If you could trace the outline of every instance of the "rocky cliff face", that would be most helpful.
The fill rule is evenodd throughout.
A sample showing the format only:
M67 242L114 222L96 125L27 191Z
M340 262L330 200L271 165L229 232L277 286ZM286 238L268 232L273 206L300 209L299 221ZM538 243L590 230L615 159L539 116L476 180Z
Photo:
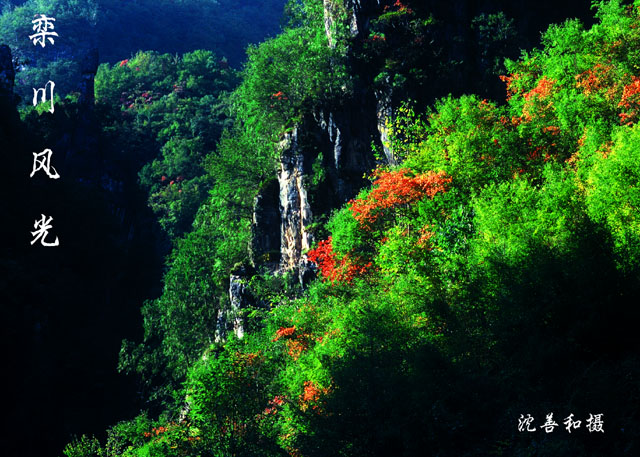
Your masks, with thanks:
M278 274L287 272L294 273L302 285L314 276L314 269L305 258L305 251L317 242L314 227L326 221L332 210L340 207L353 198L368 183L363 177L373 170L379 161L396 166L399 161L389 143L390 126L399 100L419 96L418 103L427 104L449 92L474 89L478 40L472 29L472 19L482 12L491 12L506 8L497 2L460 2L450 5L432 0L398 2L394 0L322 0L324 27L329 47L336 48L340 40L345 39L349 46L344 58L352 77L351 97L338 103L320 106L301 120L280 142L280 161L276 179L262 189L256 199L253 222L253 240L251 244L251 262L256 269L265 268ZM231 277L230 299L233 308L242 309L247 296L239 285L245 280L235 275ZM379 51L373 50L372 33L380 33L381 26L391 31L386 38L377 36L387 47ZM428 18L432 13L437 19L432 26L417 27L414 19L431 24ZM394 53L394 43L405 47L400 56ZM388 14L383 26L379 20L386 13L400 13L404 9L406 15ZM241 334L240 324L233 319L235 334ZM412 35L400 27L415 28ZM514 11L523 6L510 4L509 8ZM415 59L407 63L400 63L401 58ZM372 149L382 152L377 159ZM446 62L450 65L443 71L442 64Z
M243 338L245 331L246 318L243 311L248 307L254 304L254 300L247 286L248 281L254 272L244 267L240 267L231 273L230 282L229 295L230 305L231 329L238 338Z
M11 50L7 45L0 45L0 96L6 97L10 95L13 97L14 82L15 76L15 71L13 66Z
M250 260L252 265L267 265L270 271L274 271L278 269L281 253L281 240L280 229L281 223L280 200L280 184L278 179L274 177L262 187L255 198L251 230L252 236L250 251Z
M375 167L376 163L371 147L372 142L385 151L389 161L393 161L392 150L383 146L387 138L386 122L392 115L390 96L386 93L376 94L356 81L354 85L353 98L345 101L340 107L333 106L320 109L303 120L281 143L281 161L278 179L280 187L281 241L281 270L299 270L303 272L309 268L303 254L315 241L310 225L354 197L366 182L362 178ZM349 0L343 3L323 0L325 27L330 47L335 45L334 30L339 21L346 21L352 37L367 31L368 14L374 2L361 2L357 0ZM318 177L314 165L323 169L323 177Z
M99 56L97 48L93 48L85 55L81 63L81 81L79 87L80 96L79 101L80 103L90 109L92 109L95 101L94 88L94 82L99 63Z
M256 269L264 268L277 274L291 272L296 276L300 284L304 285L315 276L315 268L306 258L305 253L317 240L314 234L314 225L326 220L331 211L340 207L353 198L367 182L364 176L370 173L377 163L372 147L384 152L385 162L395 164L396 160L388 144L388 123L393 115L391 89L374 90L355 79L352 98L337 106L319 107L313 114L308 115L283 137L279 145L280 160L277 178L263 187L255 199L250 255L251 263ZM325 25L329 46L335 46L335 31L339 21L345 21L352 37L368 33L369 18L379 2L364 2L350 0L345 3L323 0ZM221 312L218 338L222 338L227 327L240 337L244 333L243 321L237 317L239 311L251 305L250 292L246 290L247 278L244 273L230 276L230 309Z
M351 36L354 37L367 31L369 24L371 18L374 10L385 4L392 4L394 1L384 0L323 0L325 28L330 46L335 45L335 39L334 34L337 26L340 21L345 21Z
M93 117L94 95L94 81L98 66L98 51L94 49L84 56L81 62L81 69L82 79L78 89L80 95L78 99L78 109L74 124L72 129L66 129L65 134L55 146L56 150L65 151L65 170L68 175L81 176L82 182L90 184L100 183L105 190L112 192L117 191L118 184L113 184L115 180L106 173L106 165L100 158L98 140L100 133L99 125Z
M304 127L295 127L291 133L287 134L280 144L281 156L278 174L279 192L279 207L281 222L280 228L281 246L281 254L280 265L282 270L293 270L300 264L303 250L309 249L313 239L308 229L312 221L312 213L308 196L308 190L303 179L309 170L305 170L305 152L301 144L299 130Z
M386 88L375 91L376 106L377 128L380 138L381 145L387 162L392 165L397 165L398 161L391 146L389 134L390 132L390 125L393 120L392 93L392 90L389 84Z
M11 51L9 47L5 45L0 45L0 131L3 135L10 136L13 130L12 126L18 122L19 118L16 108L15 108L18 98L14 93L14 89L15 71Z
M369 103L363 102L337 110L320 110L308 117L281 141L281 158L278 179L280 192L281 246L280 271L299 270L303 275L308 266L303 253L312 246L315 240L312 225L328 215L332 210L341 206L356 195L365 183L363 176L371 171L376 163L370 143L377 140L375 104L370 99Z

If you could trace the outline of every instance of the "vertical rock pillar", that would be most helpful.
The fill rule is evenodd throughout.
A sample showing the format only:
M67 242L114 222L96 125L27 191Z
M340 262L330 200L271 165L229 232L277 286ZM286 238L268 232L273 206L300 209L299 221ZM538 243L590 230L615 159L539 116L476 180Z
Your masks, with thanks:
M93 107L95 101L94 90L94 83L99 63L99 57L97 48L92 48L84 57L81 63L81 81L79 85L80 98L79 99L80 104L90 109Z
M307 228L312 223L312 213L303 179L304 171L304 157L299 147L298 136L298 126L291 133L287 135L280 144L281 155L280 168L278 172L278 179L280 191L281 239L281 270L295 270L301 262L303 251L310 248L313 239Z

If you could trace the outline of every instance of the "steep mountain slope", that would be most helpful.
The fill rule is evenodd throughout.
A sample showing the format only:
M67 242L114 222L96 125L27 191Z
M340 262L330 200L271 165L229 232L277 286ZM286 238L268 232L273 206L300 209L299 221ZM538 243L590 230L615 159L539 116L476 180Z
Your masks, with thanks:
M587 30L576 20L552 27L543 35L543 47L507 64L507 103L501 106L476 96L448 97L426 108L445 86L458 93L482 80L491 58L478 58L461 24L482 13L466 3L450 12L424 2L355 3L308 2L293 10L291 27L278 37L252 50L241 86L233 97L236 125L208 166L221 179L171 263L162 298L144 307L147 339L124 356L124 365L139 372L165 403L167 415L154 423L146 415L112 429L115 441L133 444L132 453L159 452L171 445L187 455L203 452L238 455L526 455L536 448L549 455L590 455L610 450L631 455L637 442L627 396L637 400L637 341L632 330L637 314L636 218L635 95L637 10L614 1L600 4L595 25ZM556 422L579 417L583 426L577 438L560 426L553 435L518 431L518 420L530 413L540 422L551 413ZM501 29L504 16L486 16L474 23ZM611 418L611 433L587 425L601 417ZM609 389L621 377L627 380L625 394ZM171 391L180 391L178 404L166 400ZM261 171L246 175L245 161ZM379 165L367 187L364 176Z

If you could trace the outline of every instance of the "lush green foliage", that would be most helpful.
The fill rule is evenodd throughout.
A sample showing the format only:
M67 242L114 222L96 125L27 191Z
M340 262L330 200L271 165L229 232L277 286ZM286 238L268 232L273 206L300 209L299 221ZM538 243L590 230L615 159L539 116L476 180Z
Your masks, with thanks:
M248 43L256 43L276 33L285 0L269 0L258 2L240 2L233 0L140 0L132 1L110 0L28 0L17 6L4 6L0 18L0 42L10 46L21 71L17 79L17 91L26 103L32 98L31 87L39 87L49 80L53 80L59 93L64 95L75 90L80 80L80 64L86 52L93 47L98 48L101 61L113 63L130 57L140 50L152 49L161 53L182 54L198 49L207 49L227 58L232 65L237 66L245 60L245 49ZM59 36L54 46L35 47L27 37L33 33L31 21L34 15L41 13L56 19L55 29Z
M200 209L193 230L180 241L171 258L162 297L144 306L146 341L122 355L125 366L140 372L165 400L173 394L177 400L142 439L126 434L134 425L122 425L118 455L411 456L429 454L449 456L506 455L573 455L637 453L637 437L608 441L596 433L587 439L558 430L553 440L517 434L517 417L530 412L540 420L552 410L557 417L601 412L621 429L634 430L639 425L633 405L640 400L636 329L640 227L638 207L639 162L640 10L615 1L599 3L598 24L587 30L577 20L551 27L543 36L543 47L506 64L508 101L503 107L475 96L447 97L421 115L406 104L398 113L389 144L404 163L396 168L380 168L372 175L372 186L333 214L327 228L331 235L306 254L318 266L319 276L299 298L269 291L260 323L241 340L215 343L216 319L227 298L227 277L235 262L242 261L248 244L252 196L273 170L274 139L303 113L340 92L321 75L337 57L321 45L321 21L316 4L304 2L296 25L251 52L241 87L232 95L237 121L205 163L212 185L209 198ZM361 59L372 57L367 47L384 46L387 30L403 28L413 41L432 25L399 0L378 17ZM382 51L378 59L399 75L405 64L388 60ZM73 443L69 452L93 452L90 440ZM259 281L263 291L282 283L263 274ZM507 32L495 16L478 25ZM193 163L166 155L162 167ZM416 46L404 50L414 63ZM611 389L621 381L625 389Z
M321 102L326 103L338 103L340 99L348 94L348 83L346 70L340 59L338 50L329 47L323 21L322 5L317 2L303 2L301 6L293 2L292 25L287 27L280 35L248 49L248 61L244 71L242 83L234 95L233 100L238 117L255 133L269 139L300 120L302 114L307 113Z
M640 236L640 221L638 217L640 170L639 144L640 139L638 127L636 123L632 128L619 130L615 135L611 145L604 145L604 150L593 155L591 166L585 171L586 177L584 185L588 213L594 220L604 225L614 241L620 263L631 269L635 269L638 263L638 259Z
M635 287L637 240L635 124L629 86L634 83L630 48L621 47L615 61L608 62L620 76L598 86L601 95L586 93L582 75L598 64L597 50L616 40L614 23L638 23L637 13L614 3L601 7L602 23L587 31L571 22L545 33L545 48L508 65L521 76L508 75L509 103L503 107L471 96L441 100L424 118L405 108L399 115L391 146L406 159L401 170L379 170L371 187L333 217L329 227L332 237L310 253L324 275L298 300L281 302L268 314L262 329L223 350L241 360L254 360L261 375L250 376L256 386L244 412L230 406L214 413L209 394L235 396L232 371L218 368L229 355L208 358L192 371L198 380L204 365L217 373L204 390L191 396L193 420L210 425L210 417L224 416L219 425L205 431L212 440L229 430L225 425L231 420L245 451L258 442L274 443L291 455L416 455L426 448L444 455L477 455L492 447L507 456L522 453L529 444L517 438L514 423L523 408L536 403L556 409L590 408L591 391L606 396L606 409L626 423L633 419L625 412L626 399L577 377L591 354L612 351L631 365L638 358L626 349L628 338L618 318L630 319L638 315L615 287ZM551 453L585 455L602 444L559 438L557 442L538 444ZM597 362L594 368L603 379L612 380L617 370ZM479 424L471 419L476 411L487 411L489 425ZM605 335L609 342L605 350L587 335ZM567 401L566 379L573 379L572 392L577 404ZM531 370L547 375L544 381L526 379ZM632 42L636 28L625 28L625 39ZM443 187L421 186L428 176ZM603 318L603 309L615 310L616 319ZM519 394L514 401L512 386L518 386ZM203 384L186 384L187 391Z
M223 96L236 82L235 72L229 68L225 60L219 60L212 52L199 50L180 57L152 52L141 52L112 66L105 64L100 66L96 79L96 100L103 110L103 129L110 135L114 154L134 154L139 164L145 164L140 173L140 183L149 196L149 203L166 233L173 239L190 230L195 214L211 186L211 180L206 176L204 162L206 156L213 151L224 127L228 124L227 118L228 108Z
M245 260L250 237L253 198L262 183L274 174L277 155L277 135L290 125L289 121L308 111L330 92L332 53L327 46L322 19L322 9L311 1L299 8L293 5L295 14L290 25L281 35L250 50L242 84L230 97L235 125L223 134L216 149L202 161L207 148L198 143L217 138L215 134L194 132L193 128L207 122L219 127L211 118L212 111L198 116L198 104L187 99L185 109L175 114L169 108L180 109L180 99L175 93L161 99L164 104L154 111L156 104L149 90L166 90L172 78L159 79L171 68L166 55L140 54L134 59L118 64L108 71L103 67L100 75L105 83L121 78L130 87L136 87L133 97L128 93L121 95L122 113L135 108L134 128L141 124L145 131L138 130L135 136L138 140L156 125L166 127L157 133L159 139L170 138L163 148L163 156L141 170L141 182L151 188L151 206L163 216L160 221L173 235L183 233L185 225L174 224L174 219L190 223L183 206L175 207L176 199L189 203L188 210L200 201L188 195L178 196L173 187L183 190L190 177L195 175L196 185L208 184L209 194L200 208L191 233L178 243L168 263L163 294L159 299L148 302L143 310L145 321L145 341L136 347L127 342L121 354L121 369L140 372L149 386L163 386L156 397L166 399L184 378L189 367L212 342L219 315L228 303L228 276L234 265ZM212 81L210 72L200 62L209 62L195 54L183 57L183 65L196 66L180 74L186 91ZM97 86L97 93L111 99L118 97L118 90L110 83ZM207 175L181 168L204 166ZM181 130L190 125L193 129L184 133L189 139L183 140ZM154 124L156 111L162 114ZM138 100L143 103L138 115ZM172 170L182 173L176 178Z

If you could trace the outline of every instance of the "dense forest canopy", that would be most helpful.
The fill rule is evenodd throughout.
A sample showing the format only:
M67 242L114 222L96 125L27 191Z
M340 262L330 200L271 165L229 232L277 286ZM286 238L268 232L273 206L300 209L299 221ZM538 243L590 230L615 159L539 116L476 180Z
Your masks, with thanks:
M542 47L507 63L507 104L500 105L472 95L441 99L423 115L408 105L399 106L388 144L402 165L377 168L370 187L333 214L323 232L328 236L307 254L321 276L300 296L290 279L264 271L253 276L247 287L261 300L247 309L250 332L240 340L230 336L226 343L215 342L217 309L225 309L226 276L233 262L242 261L249 233L250 202L240 203L216 185L192 232L174 250L161 298L144 306L146 340L136 348L124 346L123 367L140 372L166 410L158 422L145 415L111 429L111 438L133 444L131 455L176 447L186 454L282 455L418 455L424 448L441 455L480 455L492 450L506 456L525 452L533 443L521 440L512 424L525 409L586 412L595 407L632 428L626 395L638 398L637 388L622 395L607 390L621 369L638 370L632 326L639 316L631 305L637 285L635 194L614 189L631 189L639 180L635 150L635 32L639 11L612 2L599 5L596 25L587 30L576 19L550 28L543 36ZM242 146L247 133L275 146L285 133L319 107L337 107L356 91L352 71L362 62L376 62L384 42L412 32L411 41L438 30L437 19L420 20L408 5L398 2L383 9L363 43L351 43L348 34L335 33L336 46L327 46L322 10L316 2L302 4L290 29L251 51L240 88L232 95L237 124L219 146L214 173L239 154L244 162L255 151ZM387 60L373 84L393 84L402 93L434 74L413 72L413 52L428 53L430 48L396 48L387 55L406 57L403 67ZM586 455L611 444L603 439L571 440L564 436L536 444L553 455ZM254 174L255 181L234 181L253 195L262 177ZM230 236L243 219L245 237ZM486 412L484 426L473 421L477 411ZM599 379L597 385L579 374L587 370ZM70 451L90 444L79 442ZM606 362L611 355L620 364Z
M180 54L200 49L212 50L221 58L226 58L232 66L238 67L244 61L246 44L260 42L267 36L277 34L285 0L240 1L236 0L136 0L132 1L112 0L28 0L24 2L4 2L0 19L0 42L10 46L20 71L16 80L17 92L26 101L30 100L30 88L52 79L61 95L74 91L80 79L80 62L90 49L97 47L101 62L114 63L130 57L138 51L153 50L161 53ZM31 18L43 12L56 19L58 38L54 47L36 48L27 38L31 33Z
M28 145L40 148L47 140L70 149L66 172L73 182L55 188L48 201L61 197L90 210L89 219L104 222L109 239L100 252L105 259L79 301L107 277L116 284L99 304L131 314L132 301L142 308L143 334L125 334L117 368L135 377L142 407L101 434L96 431L72 438L62 453L68 457L217 456L552 456L637 455L639 445L637 406L640 401L637 325L640 284L640 126L640 4L618 0L593 2L593 18L564 20L577 5L562 6L563 22L547 26L542 2L503 6L462 1L458 8L432 1L288 1L280 33L272 35L281 6L274 2L155 1L117 2L51 1L62 17L74 18L74 32L52 55L11 42L39 3L29 0L19 7L4 5L0 38L15 46L17 80L58 71L65 75L88 47L80 31L90 29L94 40L111 39L95 76L95 104L68 89L51 117L42 106L22 108L10 121L38 139ZM139 286L131 298L126 293L137 270L151 272L166 253L161 287ZM9 279L22 285L30 268L47 277L36 256L20 262L3 261L2 267L21 266ZM241 71L233 68L241 59L233 33L249 44ZM518 429L518 418L534 416L535 434ZM36 193L16 178L8 184L23 190L32 203ZM569 433L564 422L572 414L583 426ZM62 276L68 289L77 276L71 265ZM13 202L9 213L29 217L20 202ZM530 46L534 27L544 28L536 47ZM554 433L543 431L544 418L558 422ZM595 415L604 415L604 431L592 426ZM131 35L115 33L116 24L132 30ZM65 218L73 211L60 203Z
M6 243L0 255L3 344L12 348L5 370L10 373L12 424L2 429L6 455L58 455L72 434L101 430L121 417L135 414L141 404L134 380L117 375L118 351L123 337L140 338L139 309L144 300L159 294L163 258L176 237L190 227L198 207L211 186L203 158L212 151L229 120L227 104L220 97L238 83L236 69L245 58L245 47L278 32L284 2L170 1L31 1L2 3L0 43L8 43L14 62L2 62L0 144L7 178L1 181L3 217L2 236ZM34 210L50 214L62 244L54 253L30 248L29 229L33 230ZM34 14L44 12L57 19L55 45L37 48L28 40ZM53 150L52 163L63 178L54 181L36 176L30 179L32 153L47 148ZM44 106L31 107L32 89L49 80L55 81L55 114L50 114ZM90 50L96 47L102 64L95 79L95 105L93 79L96 71ZM15 93L21 97L20 119L13 106L16 100L11 91L15 73Z

